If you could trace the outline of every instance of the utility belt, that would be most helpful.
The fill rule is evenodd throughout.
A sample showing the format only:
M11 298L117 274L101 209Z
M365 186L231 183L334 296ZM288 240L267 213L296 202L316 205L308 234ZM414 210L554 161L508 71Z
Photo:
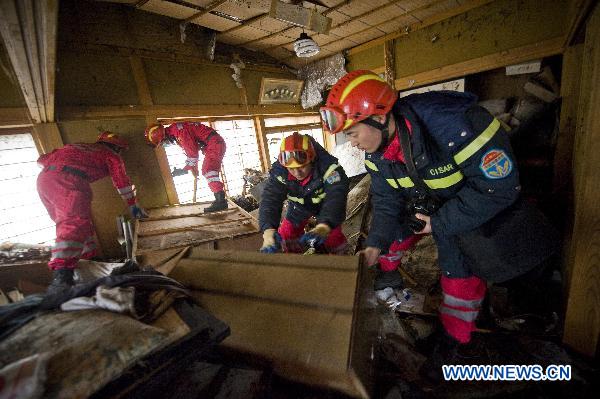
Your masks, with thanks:
M212 130L208 135L205 140L198 140L199 148L202 150L204 150L211 138L212 138L219 135L218 134L215 130Z
M45 168L44 171L53 171L57 170L58 171L63 172L74 175L86 180L90 180L89 179L88 175L84 172L80 170L66 165L61 167L60 166L58 167L54 165L50 165Z

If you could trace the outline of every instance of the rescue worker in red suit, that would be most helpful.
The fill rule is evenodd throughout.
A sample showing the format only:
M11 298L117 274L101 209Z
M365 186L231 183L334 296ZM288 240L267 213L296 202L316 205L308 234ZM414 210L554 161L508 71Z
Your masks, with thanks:
M469 343L486 290L486 281L473 274L458 240L459 235L476 230L517 202L520 191L519 177L509 139L500 122L476 103L477 98L473 94L445 91L416 94L402 98L381 78L373 72L360 70L348 73L333 86L321 111L324 128L331 133L344 133L353 146L366 152L365 165L372 178L371 188L373 212L372 224L363 254L368 265L378 265L375 289L400 288L403 282L397 268L404 253L424 234L432 234L438 248L439 264L442 270L441 283L443 298L440 310L440 319L446 333L439 355L447 360L461 347ZM441 202L434 207L415 207L411 205L433 195ZM511 279L529 270L508 270ZM419 186L411 179L411 171L416 180L425 183ZM406 152L412 165L407 164ZM486 253L481 256L485 263ZM419 191L426 187L426 193Z
M178 122L167 126L159 125L153 125L147 128L145 134L148 142L155 147L165 142L176 143L183 149L187 157L184 171L192 171L193 177L197 179L199 154L200 150L204 156L201 171L215 197L215 201L209 206L205 208L203 212L214 212L227 209L228 205L224 191L224 186L220 179L221 164L226 150L225 140L213 129L198 122ZM173 175L177 175L177 169Z
M259 225L263 235L263 244L260 251L264 253L272 253L280 251L298 253L308 246L334 254L345 254L347 250L347 240L341 229L341 225L345 218L347 197L349 189L349 181L343 169L335 158L309 136L295 133L282 140L278 160L273 163L267 184L261 196L259 212ZM315 215L318 224L307 232L304 231L309 219ZM283 202L288 198L288 209L285 217L280 225Z
M74 270L79 259L89 259L95 255L94 230L91 211L92 194L90 183L110 175L117 190L129 207L131 215L135 218L147 217L146 211L137 204L136 191L126 173L124 163L119 153L128 147L127 142L114 133L102 132L95 143L70 144L39 157L38 164L44 167L37 180L37 188L39 195L51 218L56 224L56 239L48 265L53 271L53 279L49 288L50 291L57 291L73 285Z

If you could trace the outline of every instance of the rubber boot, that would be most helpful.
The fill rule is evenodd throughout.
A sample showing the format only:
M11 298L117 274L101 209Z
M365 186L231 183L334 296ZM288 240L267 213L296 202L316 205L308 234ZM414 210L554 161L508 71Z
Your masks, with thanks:
M53 271L53 278L47 290L47 294L56 294L61 292L70 288L74 285L74 269L58 269Z
M215 193L214 192L215 200L209 207L204 208L204 213L207 213L220 211L224 210L228 208L228 203L226 199L225 200L225 195L224 191L220 191Z
M378 268L376 274L374 282L374 290L376 291L384 289L389 287L395 289L403 288L403 280L398 270L394 270L385 272Z

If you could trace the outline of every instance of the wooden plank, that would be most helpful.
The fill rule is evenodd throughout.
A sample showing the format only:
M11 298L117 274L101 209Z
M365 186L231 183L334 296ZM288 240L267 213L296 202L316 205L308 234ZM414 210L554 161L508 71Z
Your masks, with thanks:
M145 237L155 235L160 235L174 232L196 230L204 230L209 226L221 225L231 223L241 223L243 224L252 218L246 217L242 217L224 220L217 220L210 222L203 216L196 217L191 217L185 218L182 222L182 218L178 218L177 220L170 219L167 221L162 223L153 230L147 231L142 230L138 235ZM144 227L148 227L145 224Z
M397 90L401 90L433 83L477 73L505 66L558 54L563 52L562 42L563 38L560 37L542 42L524 46L452 65L448 65L429 71L419 73L414 75L401 77L395 80Z
M185 281L187 287L197 290L219 294L224 292L238 296L267 299L277 302L288 302L308 306L315 306L346 311L352 311L358 261L357 257L343 257L338 260L346 263L347 268L334 268L328 269L311 267L283 265L265 265L261 263L261 257L267 257L271 254L262 254L250 258L244 262L235 262L210 259L182 259L170 276L179 281ZM303 263L311 261L304 258Z
M577 127L577 136L574 154L575 190L575 219L572 243L572 262L569 266L571 278L564 331L563 342L579 352L591 357L599 355L600 350L599 342L600 336L600 228L600 208L597 203L600 196L600 178L597 172L597 166L600 162L600 92L597 87L600 80L600 46L597 39L600 35L600 7L596 6L587 26L582 72L581 88L578 117L581 122Z
M47 0L39 3L40 6L37 18L43 28L37 33L42 36L40 39L42 56L42 81L44 93L46 113L46 120L49 122L55 122L55 90L56 70L57 32L58 10L58 0Z
M204 208L209 202L168 207L153 208L149 210L151 216L158 217L165 217L177 215L184 215L182 217L161 220L137 221L134 239L134 252L138 255L151 251L197 245L204 242L259 232L257 221L248 213L229 200L229 210L194 216L199 210Z
M188 253L189 247L184 247L186 248L181 249L170 259L165 262L159 266L154 269L168 277L173 270L179 263L182 258Z
M251 223L244 225L237 223L232 224L225 224L210 226L200 229L189 231L182 231L164 234L159 236L155 236L138 237L136 247L136 254L143 254L149 251L172 248L181 248L187 246L197 245L201 243L250 234L258 232L257 226Z
M91 119L94 120L101 119L128 118L137 116L159 115L166 117L173 115L179 115L185 118L201 115L203 117L217 117L258 115L301 114L308 113L298 104L290 104L248 105L240 104L238 105L154 105L94 106L60 107L58 112L62 121Z
M196 251L194 258L183 259L171 276L193 288L192 294L201 305L230 326L232 334L223 344L228 347L265 358L273 363L276 372L284 377L310 384L333 388L355 397L369 397L372 372L371 352L377 336L378 325L373 318L373 305L367 302L363 292L372 292L372 285L363 281L365 268L361 267L359 258L352 256L335 256L336 261L329 255L264 254L253 252L223 251Z
M150 216L143 221L162 220L177 218L196 216L211 216L204 213L204 208L212 202L201 202L203 203L183 204L173 206L153 208L149 208L147 211ZM237 208L231 208L218 213L229 213L236 212Z

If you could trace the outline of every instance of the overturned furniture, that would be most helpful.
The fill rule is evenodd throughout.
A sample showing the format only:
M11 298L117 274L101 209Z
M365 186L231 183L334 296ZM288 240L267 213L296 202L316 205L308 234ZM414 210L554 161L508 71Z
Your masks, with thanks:
M205 214L203 210L210 202L153 208L148 210L149 218L136 221L133 242L133 255L140 255L152 251L186 247L220 239L246 235L259 232L256 220L248 213L229 200L229 208L222 211Z
M169 275L190 289L193 297L206 309L231 326L231 336L224 342L224 346L272 361L275 372L287 378L308 384L336 389L356 397L369 397L373 372L371 366L377 332L372 303L366 301L372 291L371 285L364 282L368 275L359 265L360 257L350 256L275 254L235 251L193 251L190 257L181 259Z

